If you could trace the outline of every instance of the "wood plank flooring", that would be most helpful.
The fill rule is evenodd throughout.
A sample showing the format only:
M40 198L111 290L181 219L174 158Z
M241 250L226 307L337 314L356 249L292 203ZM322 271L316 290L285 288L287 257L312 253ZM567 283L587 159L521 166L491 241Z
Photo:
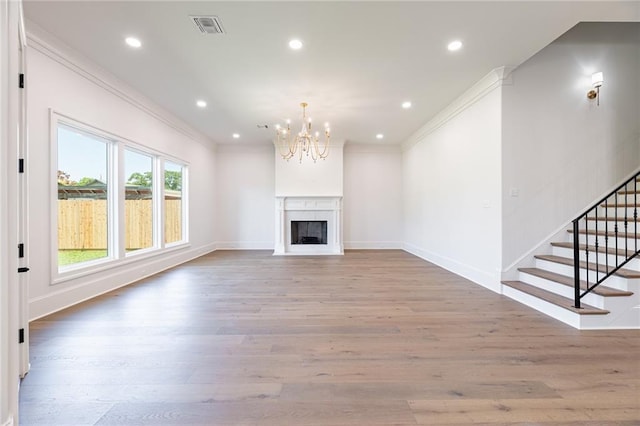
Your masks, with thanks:
M402 251L349 251L342 257L273 257L270 251L220 251L31 323L31 371L23 382L20 394L21 425L308 425L339 426L485 424L512 424L640 425L640 331L579 331Z

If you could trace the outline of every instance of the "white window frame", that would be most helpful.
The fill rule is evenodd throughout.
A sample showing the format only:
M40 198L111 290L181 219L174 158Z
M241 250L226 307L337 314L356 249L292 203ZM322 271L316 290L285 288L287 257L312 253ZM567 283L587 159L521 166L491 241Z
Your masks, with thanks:
M162 234L159 232L158 223L161 213L161 207L158 203L158 186L157 169L162 157L147 151L140 149L129 144L125 143L122 147L122 169L120 174L122 185L120 188L121 195L120 204L124 207L126 198L126 184L128 177L125 173L125 163L124 154L126 150L138 154L151 157L152 161L152 219L152 246L126 253L126 219L124 209L122 209L122 222L124 225L121 230L122 252L122 257L134 257L151 252L163 247L158 243Z
M189 162L118 136L50 109L51 170L49 175L51 180L51 267L52 285L117 267L133 262L189 247L188 192L188 180ZM63 267L58 267L58 192L56 175L58 159L58 143L57 132L59 124L108 142L108 219L108 246L107 257ZM154 222L153 237L154 243L151 247L134 251L127 254L125 248L125 214L124 209L126 176L124 176L124 150L130 150L153 158L153 210ZM181 210L182 240L165 245L164 226L164 161L168 161L182 167L182 206Z
M164 233L164 226L165 216L163 211L161 223L162 229L162 242L163 247L173 247L181 245L188 241L188 220L186 219L188 214L188 202L187 198L188 190L188 168L187 164L181 161L169 158L164 158L161 163L162 179L162 198L159 202L164 203L164 184L165 162L168 161L181 167L182 172L181 193L181 240L169 243L166 243Z
M50 176L51 181L51 219L52 261L53 277L72 275L77 271L83 269L99 268L106 263L110 262L117 258L117 245L118 237L114 231L118 228L118 220L114 206L114 199L117 195L115 189L115 179L114 166L117 160L114 156L116 150L115 141L108 135L74 120L70 120L63 116L53 113L51 131L51 158L52 164ZM58 168L58 130L60 126L85 134L90 137L100 140L106 144L107 166L107 256L102 258L66 266L60 268L57 261L58 251L58 189L56 176Z

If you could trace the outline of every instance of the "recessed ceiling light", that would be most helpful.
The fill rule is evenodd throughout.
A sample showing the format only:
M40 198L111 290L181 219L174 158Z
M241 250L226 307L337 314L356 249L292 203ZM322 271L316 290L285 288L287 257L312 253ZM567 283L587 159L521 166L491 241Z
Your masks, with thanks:
M301 41L297 39L294 39L289 42L289 47L294 50L298 50L302 48L303 45Z
M451 42L450 42L447 47L449 51L456 51L462 48L462 42L458 40L456 40Z
M142 44L140 40L134 37L127 37L125 40L126 44L134 48L140 48Z
M197 106L201 108L205 108L207 106L207 102L203 100L198 100L196 103Z
M380 133L376 135L376 138L379 139L383 139L384 137L384 135Z
M402 108L407 109L411 108L412 104L410 101L406 101L402 103Z
M237 139L241 136L237 133L235 133L231 136L235 139Z

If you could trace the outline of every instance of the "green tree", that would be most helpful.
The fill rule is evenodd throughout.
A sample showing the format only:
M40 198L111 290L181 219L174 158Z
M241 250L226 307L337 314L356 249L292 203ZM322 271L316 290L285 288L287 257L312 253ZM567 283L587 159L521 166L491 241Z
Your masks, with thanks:
M182 171L173 171L165 170L165 189L172 190L181 191L182 187Z
M87 186L95 183L100 181L94 178L88 177L83 177L76 183L73 184L76 186Z
M58 169L57 173L57 177L58 183L67 186L87 186L92 185L97 183L104 184L100 179L89 177L83 177L78 181L72 180L70 175L64 171Z
M153 179L151 170L143 173L136 172L132 173L127 182L127 184L140 186L145 187L151 187Z
M182 171L171 171L167 170L164 175L165 185L165 189L172 190L181 191L182 187ZM131 185L135 185L145 187L151 187L153 180L152 176L152 172L148 171L143 173L137 172L132 173L127 182L127 184Z

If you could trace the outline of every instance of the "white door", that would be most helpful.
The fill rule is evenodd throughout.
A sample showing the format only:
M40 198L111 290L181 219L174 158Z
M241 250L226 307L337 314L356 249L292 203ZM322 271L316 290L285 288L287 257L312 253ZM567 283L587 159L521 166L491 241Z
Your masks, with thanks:
M20 18L18 32L19 45L18 64L20 69L21 81L18 99L18 124L17 153L19 165L17 184L17 203L18 211L17 215L18 266L20 272L18 276L19 308L18 316L20 335L19 360L19 372L21 378L29 372L29 321L28 306L29 278L28 267L29 263L28 248L24 245L28 239L28 220L29 216L28 201L28 177L27 172L28 160L27 150L28 144L27 109L27 95L28 85L26 81L26 34L24 26L24 20Z
M24 197L20 194L25 184L19 176L18 157L24 149L25 135L24 95L19 87L19 76L24 58L24 37L19 35L24 29L22 22L22 5L20 0L0 0L0 425L12 425L18 423L18 393L19 377L26 373L27 368L21 368L22 347L27 344L19 344L19 330L27 325L26 318L26 288L19 288L27 282L18 269L25 259L19 261L18 238L27 230L19 223L25 219L18 216L26 214L21 204Z

